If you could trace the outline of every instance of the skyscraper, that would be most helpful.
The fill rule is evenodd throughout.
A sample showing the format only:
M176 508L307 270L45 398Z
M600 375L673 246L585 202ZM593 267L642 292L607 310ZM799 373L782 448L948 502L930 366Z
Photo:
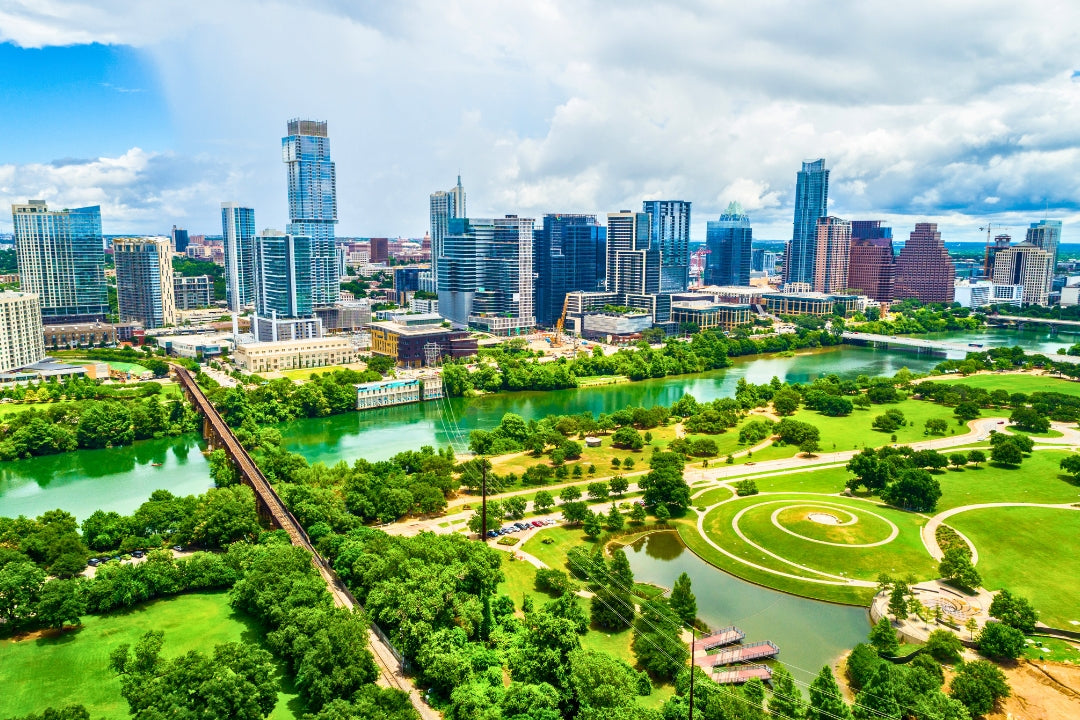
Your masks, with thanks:
M994 260L993 281L995 285L1023 285L1023 304L1047 305L1049 288L1053 273L1051 253L1027 241L999 250L996 254Z
M117 238L113 243L120 320L140 322L146 329L159 328L176 324L177 319L173 271L171 260L171 239L165 237Z
M432 278L436 291L439 289L438 262L439 258L443 256L444 239L448 231L449 219L466 218L466 195L461 182L461 176L457 175L457 186L447 191L438 191L431 194L429 199L430 215L431 266Z
M282 154L288 173L289 223L286 230L289 235L309 238L312 268L311 302L316 307L331 305L339 299L340 281L336 267L335 228L337 221L336 177L335 164L331 161L327 122L295 119L289 121L287 127L288 135L282 139Z
M187 230L174 225L172 228L171 235L172 249L178 253L184 253L189 243L189 235Z
M21 290L39 295L41 311L45 323L83 322L104 320L109 310L104 272L105 260L99 206L49 211L44 200L31 200L26 205L12 205L15 241Z
M559 214L544 215L543 226L534 231L533 263L536 291L535 295L537 324L552 327L561 315L566 292L579 291L595 292L604 275L602 248L605 242L606 232L593 215Z
M915 298L923 302L952 303L954 295L955 266L944 247L941 235L935 223L917 223L907 242L897 258L895 299Z
M255 316L252 330L259 341L290 340L322 336L322 325L314 316L312 255L315 244L310 238L267 229L257 235L254 242L255 264Z
M842 293L847 289L851 240L851 225L848 221L834 217L818 218L817 229L817 245L815 251L815 268L813 286L814 291L826 293Z
M1047 281L1047 291L1049 291L1057 265L1058 255L1058 248L1060 243L1062 227L1061 221L1043 219L1036 223L1032 223L1026 232L1026 241L1045 251L1050 254L1050 270Z
M222 231L224 246L227 306L232 312L239 312L255 303L255 218L253 209L240 206L236 203L222 203Z
M672 200L650 200L643 202L643 211L650 215L650 235L653 248L659 252L660 272L660 282L659 293L671 293L685 291L688 285L691 206L690 201Z
M41 311L38 295L32 293L5 291L0 291L0 372L7 372L40 362L45 358L44 338Z
M626 209L616 213L609 213L607 217L606 264L606 283L608 292L640 294L660 294L661 259L659 251L651 241L651 219L649 213L635 213Z
M890 303L894 297L896 272L894 252L892 244L892 228L883 226L882 221L858 221L852 221L852 236L848 275L848 288L858 291L879 302Z
M813 161L804 161L801 170L797 175L793 236L785 254L784 269L784 283L798 282L813 283L816 270L815 254L817 249L817 220L827 215L829 171L825 167L824 158Z
M732 202L717 221L708 221L706 244L708 253L704 280L706 285L749 285L752 262L752 230L749 218L738 203Z
M535 325L533 269L533 219L508 215L503 218L487 219L454 218L449 221L442 254L439 259L439 313L456 324L477 327L498 335L519 334Z

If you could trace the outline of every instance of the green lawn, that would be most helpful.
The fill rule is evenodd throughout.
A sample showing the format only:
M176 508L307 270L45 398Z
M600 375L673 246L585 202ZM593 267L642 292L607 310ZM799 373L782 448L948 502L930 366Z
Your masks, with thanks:
M932 377L927 379L937 382L947 382L951 384L960 384L975 388L981 388L991 391L998 389L1005 389L1012 393L1053 392L1072 395L1080 395L1080 382L1043 375L1023 374L981 374L960 378L953 375Z
M281 375L289 379L296 381L307 381L314 373L327 373L346 369L360 371L364 370L367 366L363 363L355 363L350 365L338 365L310 368L302 368L284 371L280 371Z
M1019 468L996 467L989 464L983 464L978 468L967 466L961 471L950 470L937 475L943 493L938 505L938 511L969 504L1001 502L1063 503L1080 501L1080 487L1069 482L1060 474L1059 461L1070 453L1066 451L1039 450L1026 457Z
M506 579L496 587L496 593L508 595L513 601L516 609L521 610L524 595L531 597L536 605L540 606L553 599L551 595L535 590L535 578L536 568L528 562L524 561L512 560L509 554L501 553L502 561L502 569Z
M1023 656L1034 661L1066 662L1074 664L1080 664L1080 648L1074 644L1061 639L1045 637L1028 638L1028 645Z
M1080 551L1080 511L1058 509L1013 507L974 510L950 517L949 524L969 538L979 551L978 569L988 589L1006 588L1030 599L1041 614L1040 619L1048 625L1070 630L1078 629L1072 622L1080 623L1080 604L1077 600L1077 589L1080 585L1080 563L1076 560Z
M149 602L124 613L85 617L83 626L58 636L52 635L19 641L9 640L0 642L0 717L19 716L69 704L83 704L94 718L128 717L128 706L120 694L120 682L109 669L109 652L122 643L134 643L149 629L163 630L165 635L164 655L175 656L192 650L211 651L215 644L236 641L258 642L260 631L248 618L232 612L225 593L202 593ZM276 707L270 717L279 720L302 717L300 701L289 685L283 683Z
M536 557L549 567L558 569L566 570L566 554L572 548L580 544L587 543L590 548L595 547L595 543L587 538L580 527L569 528L562 526L556 526L539 531L522 546L522 550ZM544 543L544 539L555 540L551 543Z
M809 423L818 427L821 434L820 447L823 452L839 451L857 449L863 446L878 447L891 443L891 433L873 430L871 426L874 418L891 409L898 409L904 414L907 424L895 431L898 443L906 444L929 439L924 433L925 420L939 418L947 421L952 434L962 434L968 432L966 427L958 425L951 408L925 401L909 399L898 403L874 405L865 410L856 408L849 416L831 417L803 408L792 415L793 419Z

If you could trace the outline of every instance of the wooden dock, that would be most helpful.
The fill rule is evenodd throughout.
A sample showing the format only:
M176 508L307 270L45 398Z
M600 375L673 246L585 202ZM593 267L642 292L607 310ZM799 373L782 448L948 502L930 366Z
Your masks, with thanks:
M729 668L718 669L712 677L717 683L726 685L733 684L742 684L754 678L767 682L771 680L772 670L768 666L759 664Z
M780 651L777 645L770 641L766 640L755 643L722 649L719 653L707 657L712 660L712 664L718 666L752 662L775 657Z
M697 652L707 652L713 649L742 642L745 637L745 633L737 627L733 625L722 629L712 635L697 640L693 649Z

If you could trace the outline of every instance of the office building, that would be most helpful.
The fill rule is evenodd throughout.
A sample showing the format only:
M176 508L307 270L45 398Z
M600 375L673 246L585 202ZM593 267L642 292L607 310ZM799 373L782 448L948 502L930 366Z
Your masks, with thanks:
M186 277L174 276L174 297L177 310L189 310L209 307L213 300L213 278L208 275Z
M846 291L848 282L849 261L851 246L851 225L848 221L834 217L823 217L818 220L817 233L817 246L814 253L815 263L813 290L820 293L842 293Z
M439 289L439 259L443 256L444 240L447 234L450 219L462 219L466 217L466 196L459 173L457 177L457 186L447 191L438 191L430 195L429 201L430 217L431 278L429 287L420 288L436 293Z
M732 202L717 221L708 221L707 228L706 246L708 251L704 280L705 285L749 285L753 259L752 240L752 230L749 217L742 210L740 204ZM763 251L761 261L764 263Z
M468 331L443 327L441 323L430 322L417 324L395 321L379 321L370 324L372 354L390 356L398 366L419 367L426 365L432 356L438 362L445 358L458 359L475 355L477 351L477 342Z
M139 322L145 330L175 325L177 320L173 271L171 260L171 239L164 237L147 237L143 238L122 238L113 240L113 251L116 273L119 314L121 322Z
M180 253L185 253L189 243L189 235L187 230L173 225L171 233L171 243L173 252Z
M863 240L870 240L887 239L891 240L893 236L891 227L884 226L882 220L855 220L851 222L851 233L852 241Z
M405 267L403 268L395 268L393 272L394 280L394 290L398 293L415 292L419 290L420 267Z
M752 306L748 304L724 304L716 303L706 300L672 302L671 319L681 326L685 323L695 325L701 330L714 330L729 331L740 325L752 323L755 314Z
M535 300L537 324L546 327L554 327L561 315L566 293L580 290L590 292L597 290L605 274L603 267L606 229L599 225L594 215L564 214L549 214L544 216L543 226L534 231L533 265L535 276Z
M325 337L321 338L249 343L238 344L233 355L233 359L237 366L250 373L260 373L332 366L353 363L359 359L357 349L346 337Z
M255 217L253 208L242 207L236 203L229 202L221 204L227 307L234 312L240 312L255 303Z
M118 340L118 330L117 326L105 323L87 323L48 325L43 326L44 341L46 349L71 349L79 347L98 347L115 346Z
M660 294L660 273L661 263L660 254L651 241L651 219L649 214L624 210L617 213L609 213L607 217L606 264L606 284L608 292L643 294Z
M992 305L1010 305L1018 307L1023 303L1024 285L999 284L986 280L957 279L954 285L954 302L965 308L977 308Z
M879 302L886 303L892 302L895 292L896 266L891 237L871 238L852 238L850 251L847 286Z
M44 338L40 302L37 294L24 292L0 291L0 372L7 372L41 362L45 358Z
M294 119L287 123L288 135L282 139L282 157L287 166L289 211L290 220L286 230L289 235L308 238L310 243L311 281L311 302L313 306L329 305L338 300L340 284L335 245L335 226L337 222L336 171L331 158L326 122Z
M839 308L846 315L860 310L861 299L858 295L817 293L813 292L784 292L780 293L766 293L762 295L762 303L769 313L777 315L812 315L822 317L834 314Z
M1058 256L1058 250L1061 237L1062 225L1061 221L1045 219L1031 224L1026 233L1026 241L1043 250L1051 255L1051 262L1048 282L1052 282L1053 276L1056 271ZM1051 289L1048 284L1047 291Z
M1023 285L1023 304L1044 306L1048 304L1049 287L1053 272L1051 253L1028 242L1023 242L998 251L995 255L993 281L995 285Z
M389 238L371 238L369 243L370 251L370 261L374 263L386 263L389 259Z
M941 235L935 223L917 223L897 258L896 269L895 299L915 298L925 303L952 303L954 296L955 266L944 247Z
M818 245L817 223L820 218L827 216L829 171L825 167L824 158L813 161L803 161L802 169L797 175L793 235L785 254L784 283L813 283L816 270L815 256Z
M691 206L690 201L672 200L649 200L643 202L643 211L649 215L650 229L650 239L653 249L659 252L660 267L659 292L664 293L682 292L688 288L690 254L689 249L690 236Z
M535 326L533 267L533 219L508 215L504 218L488 219L455 218L449 221L447 233L443 239L443 253L439 259L439 307L441 315L459 326L471 326L499 335L519 334Z
M313 293L313 264L311 259L313 243L310 238L267 229L255 237L255 316L253 320L253 333L258 341L279 341L321 337L323 324L314 316Z
M91 322L104 320L109 311L107 291L104 271L105 259L99 206L49 211L44 200L32 200L25 204L12 206L15 243L21 290L38 296L42 316L46 322L61 323Z

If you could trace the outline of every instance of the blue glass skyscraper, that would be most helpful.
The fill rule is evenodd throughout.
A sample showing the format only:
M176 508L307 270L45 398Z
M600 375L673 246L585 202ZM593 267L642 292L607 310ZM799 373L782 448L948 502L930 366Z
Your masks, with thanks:
M652 246L659 251L660 273L660 283L659 292L664 293L682 292L687 289L689 275L691 202L678 200L651 200L643 202L643 210L650 215L650 231Z
M222 203L222 232L224 243L227 306L231 311L238 312L255 302L255 218L253 209L240 206L236 203Z
M827 216L829 170L825 168L824 158L813 161L803 162L802 169L797 175L793 236L786 253L784 263L784 283L800 282L813 284L814 280L817 243L817 229L818 219Z
M705 284L710 285L749 285L752 260L752 230L749 217L742 212L741 206L733 201L717 221L708 221L706 245L709 252L705 274Z
M335 165L330 158L330 149L326 122L294 119L288 122L288 135L282 139L282 155L288 171L289 222L286 233L299 237L309 238L311 243L311 300L314 307L332 305L339 297L340 279L336 268L335 227L337 220L336 177Z
M552 327L561 315L564 298L568 292L577 291L596 292L605 275L604 260L605 228L599 225L594 215L567 214L549 214L544 216L543 227L534 231L533 267L536 278L536 304L537 324Z

